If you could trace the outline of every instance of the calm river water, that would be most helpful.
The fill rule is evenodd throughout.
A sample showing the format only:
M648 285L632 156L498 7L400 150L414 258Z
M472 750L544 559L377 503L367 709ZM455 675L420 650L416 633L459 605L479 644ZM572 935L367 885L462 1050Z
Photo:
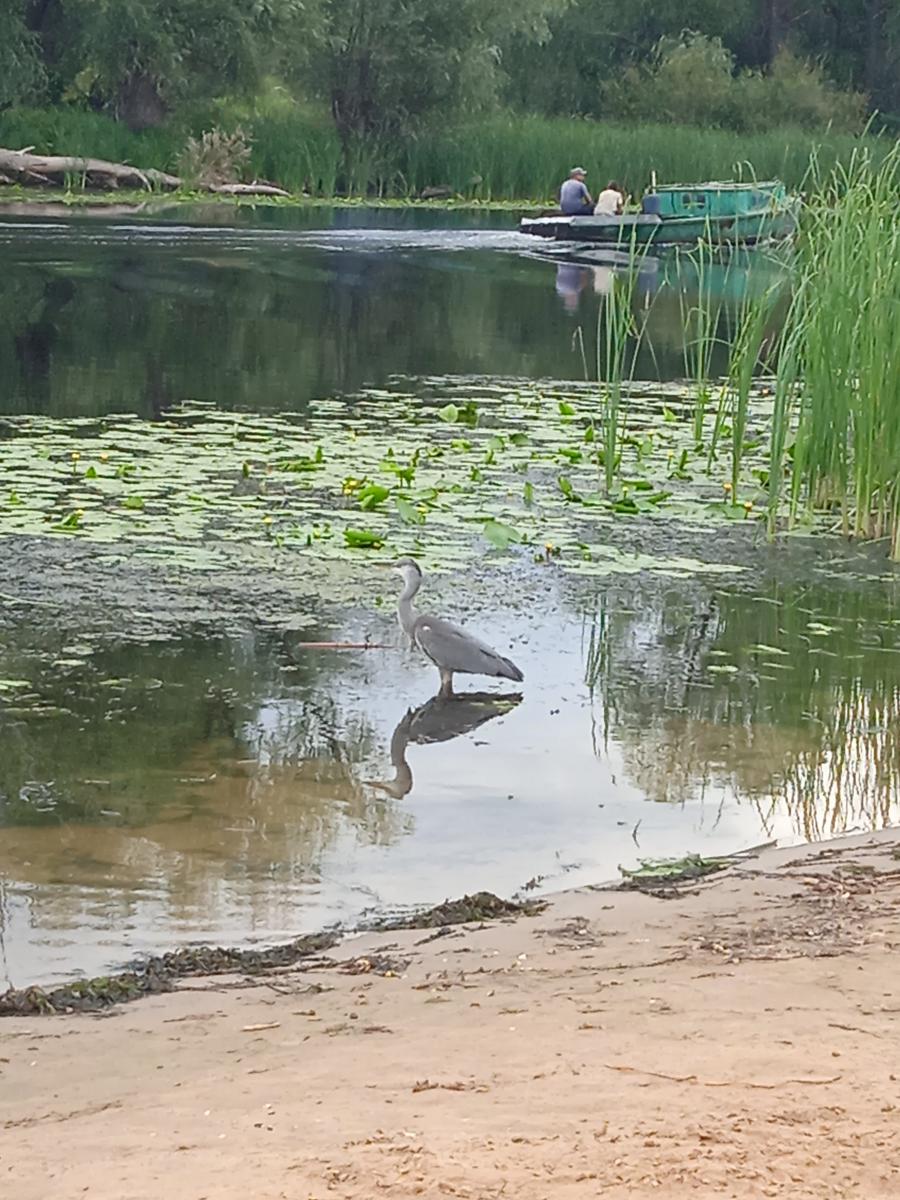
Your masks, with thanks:
M733 851L778 837L797 840L894 822L900 813L900 618L895 577L826 555L787 563L730 579L637 573L585 581L549 574L511 600L455 576L434 582L433 604L511 650L525 671L524 699L435 711L433 670L408 651L304 651L300 639L397 641L390 606L321 604L303 633L251 623L100 640L48 607L24 609L0 594L0 988L108 969L144 953L198 940L233 944L276 940L363 912L427 902L483 888L507 895L534 881L544 889L605 880L644 857ZM299 413L318 398L377 388L399 375L584 378L609 269L542 259L510 229L509 217L401 212L190 209L155 215L0 216L0 415L85 416L126 412L151 422L186 400L225 408ZM664 263L647 264L634 302L651 316L636 375L669 380L684 375L684 327L697 279ZM718 275L723 333L742 292L771 283L777 269L758 259ZM17 569L15 538L0 538L9 576Z

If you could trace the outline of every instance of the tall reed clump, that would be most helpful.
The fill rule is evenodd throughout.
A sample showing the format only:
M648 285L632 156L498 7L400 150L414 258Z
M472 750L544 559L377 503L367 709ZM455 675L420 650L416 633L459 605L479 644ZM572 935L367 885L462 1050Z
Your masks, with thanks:
M295 192L306 191L316 196L333 197L341 186L342 155L340 142L330 120L315 110L294 106L291 110L250 114L245 122L253 141L251 165L257 177L277 182L281 186Z
M859 138L827 132L818 135L802 129L783 128L750 134L677 125L579 120L515 114L499 114L481 120L424 131L399 150L398 174L412 195L431 185L445 184L466 195L484 199L550 198L573 164L585 166L595 191L610 179L619 179L633 195L640 195L655 171L660 182L700 182L712 179L780 178L790 187L800 187L807 180L811 152L816 148L822 169L849 162L862 143L869 146L873 158L887 153L891 139Z
M836 167L807 203L798 246L797 281L777 360L770 475L769 518L773 526L788 472L791 520L796 520L804 509L833 509L846 536L889 539L892 558L900 559L900 223L897 219L897 197L900 192L900 146L882 160L876 163L864 149L857 152L847 166Z

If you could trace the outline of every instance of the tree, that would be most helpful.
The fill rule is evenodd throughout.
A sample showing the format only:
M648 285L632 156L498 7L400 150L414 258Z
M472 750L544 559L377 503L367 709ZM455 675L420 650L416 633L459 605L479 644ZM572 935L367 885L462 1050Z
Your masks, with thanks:
M804 61L785 49L780 50L768 71L737 70L734 56L719 39L687 31L678 38L662 38L650 63L629 67L604 88L604 109L623 118L750 130L791 125L812 128L832 127L845 132L858 132L864 123L865 96L836 88L817 63Z
M651 62L630 66L603 88L604 110L616 116L646 121L659 121L677 124L701 124L714 127L733 126L735 122L735 59L719 38L711 38L699 33L688 32L679 37L664 37L656 45Z
M38 41L26 24L26 0L6 0L0 11L0 109L36 98L43 84L44 74L40 58Z
M769 64L773 63L781 51L786 48L795 18L793 0L762 0L761 23L766 35L766 60Z
M251 91L257 84L278 41L301 25L306 9L303 0L66 0L61 14L60 66L64 74L107 106L134 130L160 124L170 110L183 101Z
M896 112L900 109L900 6L892 0L832 0L828 3L807 6L794 23L792 39L802 53L822 58L831 74L842 87L862 88L869 94L873 107Z
M758 0L628 0L576 0L548 21L550 32L546 45L527 42L517 35L510 38L504 59L509 77L508 96L515 106L555 114L600 115L602 90L619 72L652 59L659 42L664 37L678 38L685 29L701 30L708 37L721 39L730 49L753 29Z
M438 114L447 117L478 108L495 95L501 56L501 39L516 31L524 39L539 40L548 35L547 16L564 8L570 0L324 0L324 38L313 72L316 86L329 102L348 164L360 151L370 156L384 142L409 135L424 121Z

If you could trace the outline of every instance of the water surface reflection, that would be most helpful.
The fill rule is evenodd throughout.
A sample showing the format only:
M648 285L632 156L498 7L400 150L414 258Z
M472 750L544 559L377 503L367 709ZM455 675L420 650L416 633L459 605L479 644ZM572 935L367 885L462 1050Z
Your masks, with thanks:
M572 347L573 317L593 347L598 314L622 261L557 262L516 231L514 215L309 209L223 210L217 214L175 208L144 217L25 219L0 212L0 267L5 282L0 299L0 413L44 413L55 417L129 411L155 419L173 405L202 399L223 408L298 410L311 399L383 384L392 376L477 375L566 378L583 377L583 358ZM730 324L743 298L784 278L784 268L760 254L697 266L689 257L646 258L638 270L634 304L645 314L634 377L651 380L683 377L691 333L684 318L703 292L719 314L714 369L723 370ZM586 356L596 374L594 350Z
M879 826L900 817L900 621L890 583L761 584L757 591L711 589L706 582L646 576L600 580L596 590L552 574L539 602L517 612L475 611L466 614L491 643L513 647L529 681L522 700L497 689L442 706L433 700L433 669L406 649L302 652L294 634L259 633L102 648L35 626L6 631L0 642L0 718L5 750L0 765L0 917L4 974L18 985L82 968L98 971L133 955L193 939L233 943L285 937L365 909L429 902L483 887L509 894L537 875L550 887L609 878L640 857L731 850L773 837L797 838ZM361 614L302 635L391 640L390 616ZM434 603L458 620L460 597L436 579Z

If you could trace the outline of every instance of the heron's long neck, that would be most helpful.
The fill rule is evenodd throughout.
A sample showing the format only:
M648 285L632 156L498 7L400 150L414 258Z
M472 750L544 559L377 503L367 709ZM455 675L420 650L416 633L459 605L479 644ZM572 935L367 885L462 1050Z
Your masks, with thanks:
M411 634L412 628L417 618L417 614L412 602L421 585L421 578L410 576L405 578L403 590L398 600L398 615L401 626L407 634Z

